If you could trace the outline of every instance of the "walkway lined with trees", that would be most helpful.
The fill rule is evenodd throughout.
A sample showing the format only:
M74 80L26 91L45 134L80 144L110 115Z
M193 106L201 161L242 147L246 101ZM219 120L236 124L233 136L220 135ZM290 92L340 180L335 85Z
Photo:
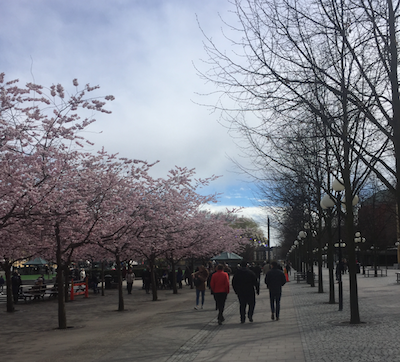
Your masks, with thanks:
M83 137L97 112L109 113L105 108L107 103L113 100L113 96L97 97L98 87L87 85L80 87L77 80L73 80L73 88L66 90L59 84L47 88L29 83L22 88L17 81L7 81L4 74L0 74L0 123L1 131L0 154L0 190L1 196L0 219L0 249L2 258L0 265L5 272L7 285L7 312L14 311L11 282L12 267L17 261L26 260L39 256L57 264L58 306L58 324L61 329L67 328L65 302L68 298L68 278L71 262L79 260L114 260L118 267L124 261L135 259L146 261L150 267L154 287L154 266L157 258L164 258L171 263L173 270L176 262L184 258L210 257L222 251L235 251L249 241L240 237L240 233L230 225L237 210L232 210L223 215L215 215L201 209L204 204L217 202L218 195L203 195L199 192L218 177L212 176L206 179L196 179L195 170L177 166L163 178L153 178L150 174L155 163L132 159L120 158L103 150L95 154L88 152L91 143ZM119 293L118 310L124 310L122 279L119 273ZM158 300L157 289L153 287L153 300Z

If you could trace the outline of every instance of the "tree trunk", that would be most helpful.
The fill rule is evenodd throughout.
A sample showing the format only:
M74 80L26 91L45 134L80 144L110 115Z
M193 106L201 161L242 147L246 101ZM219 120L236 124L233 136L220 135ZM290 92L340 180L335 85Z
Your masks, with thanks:
M327 226L328 241L327 260L328 267L329 273L329 304L335 304L335 288L334 265L334 247L332 231L332 210L329 208L327 211L328 215L327 219L328 219L326 224Z
M117 272L118 284L118 290L119 300L118 311L124 311L124 302L122 286L122 279L121 264L119 252L117 252L116 255Z
M12 264L7 259L3 265L5 273L6 278L6 282L7 302L7 312L14 312L15 310L13 299L12 289L11 274L11 268Z
M151 281L152 289L153 301L157 301L158 300L157 289L156 279L155 272L154 264L154 260L149 260L150 268Z
M176 275L175 270L175 260L173 259L171 259L172 276L172 280L171 282L172 284L173 294L178 294L177 283Z
M58 292L58 329L66 329L67 327L66 312L64 296L64 281L65 279L65 284L69 284L67 283L68 273L63 277L63 267L61 253L61 241L59 233L59 227L57 223L55 230L57 246L56 254L57 266L57 276L56 276Z

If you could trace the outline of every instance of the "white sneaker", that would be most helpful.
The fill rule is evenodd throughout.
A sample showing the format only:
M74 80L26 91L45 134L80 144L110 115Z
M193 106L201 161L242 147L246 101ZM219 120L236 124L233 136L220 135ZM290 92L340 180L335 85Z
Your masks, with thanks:
M197 310L199 309L198 306L195 306L194 309Z

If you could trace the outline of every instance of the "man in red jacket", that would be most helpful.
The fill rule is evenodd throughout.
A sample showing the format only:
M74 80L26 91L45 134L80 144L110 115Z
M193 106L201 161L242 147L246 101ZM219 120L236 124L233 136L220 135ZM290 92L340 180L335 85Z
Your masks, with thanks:
M219 311L218 318L218 324L221 325L224 320L223 313L227 296L229 292L229 277L227 273L223 271L224 267L223 265L218 265L217 270L212 276L210 284L210 287L214 295L218 311Z

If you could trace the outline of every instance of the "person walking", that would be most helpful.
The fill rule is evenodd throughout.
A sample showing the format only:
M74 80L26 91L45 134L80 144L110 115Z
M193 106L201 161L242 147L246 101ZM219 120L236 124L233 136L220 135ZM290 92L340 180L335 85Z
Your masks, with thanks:
M2 275L0 275L0 294L3 294L3 290L5 282L5 281Z
M149 294L150 292L151 277L150 268L148 265L144 270L142 274L143 285L143 289L145 289L146 293Z
M200 266L198 271L193 274L194 281L196 289L196 305L193 309L199 309L199 300L201 294L201 309L203 309L205 293L206 286L206 282L209 274L207 269L202 265L203 266Z
M258 286L260 286L260 282L262 270L258 262L257 264L253 263L251 268L249 269L251 270L255 273L257 280Z
M246 261L242 261L238 269L234 275L232 281L232 286L238 298L240 306L240 317L241 323L245 323L246 310L248 304L248 310L247 315L250 322L253 322L253 316L256 302L255 293L259 294L259 285L255 273L248 268Z
M22 283L20 275L19 275L17 271L13 272L13 275L11 279L12 292L13 296L14 304L17 304L18 302L18 298L20 290Z
M182 284L183 276L183 272L181 267L178 267L177 273L176 275L176 279L179 289L182 289L183 285Z
M216 302L216 306L218 310L218 324L221 325L224 320L223 314L226 300L229 292L229 277L227 273L223 271L224 267L222 264L217 266L217 270L213 274L211 278L210 285L214 298Z
M279 267L278 263L274 260L271 264L272 268L266 275L265 280L266 285L269 290L271 311L271 318L273 321L275 318L278 322L280 315L280 303L282 291L282 287L286 282L286 278L283 272Z
M132 294L132 289L135 278L135 274L133 273L132 269L129 268L125 276L125 277L127 284L127 288L128 294Z

